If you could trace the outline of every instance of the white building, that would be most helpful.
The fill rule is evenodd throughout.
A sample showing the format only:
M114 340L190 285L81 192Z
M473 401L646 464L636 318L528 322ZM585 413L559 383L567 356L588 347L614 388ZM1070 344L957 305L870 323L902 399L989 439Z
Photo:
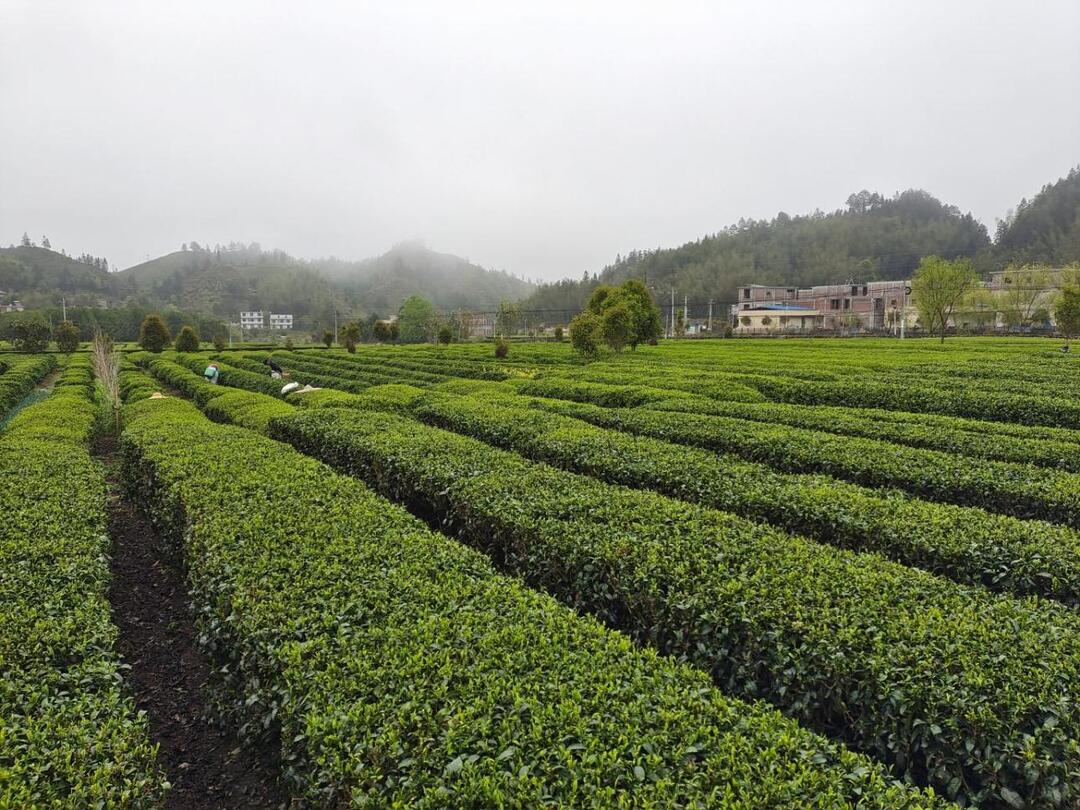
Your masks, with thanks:
M270 313L269 318L269 329L288 330L293 329L293 314L280 314Z
M242 311L240 314L240 325L242 329L261 329L265 327L264 316L262 311Z

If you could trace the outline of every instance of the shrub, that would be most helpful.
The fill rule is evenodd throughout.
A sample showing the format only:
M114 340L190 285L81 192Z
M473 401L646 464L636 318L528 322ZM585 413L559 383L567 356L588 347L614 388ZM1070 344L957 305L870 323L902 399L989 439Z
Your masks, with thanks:
M453 336L451 328L446 324L439 329L437 337L439 343L443 345L447 345L451 343Z
M167 326L158 314L146 315L140 327L139 344L142 349L154 353L159 353L169 346L171 342L171 336Z
M186 402L170 399L129 405L122 445L126 486L162 529L183 543L203 640L220 663L219 695L247 736L271 726L297 800L315 806L337 806L360 800L375 806L539 806L707 806L718 796L745 806L858 804L867 807L935 806L933 797L891 783L880 767L806 731L772 711L725 697L700 673L632 646L626 639L495 572L482 556L427 529L421 522L319 463L247 431L209 423ZM226 508L246 499L259 500L256 510Z
M288 337L284 342L284 350L290 351L295 348L294 343L291 337Z
M504 338L501 337L496 340L494 351L495 357L499 359L504 359L508 356L509 350L509 342Z
M72 353L78 349L80 335L78 327L69 321L62 321L55 328L53 337L57 344L57 348L62 352L67 353Z
M50 335L49 325L39 318L28 316L21 316L11 320L5 330L5 335L17 351L27 353L40 353L47 348Z
M602 327L599 317L593 313L587 312L577 316L571 321L569 326L571 346L575 352L584 357L591 358L597 355L603 342Z
M564 337L563 326L556 326L554 330L554 337L556 342L562 342Z
M754 698L765 698L805 721L843 736L915 779L928 778L950 796L972 802L1070 805L1078 792L1075 739L1080 719L1075 693L1080 673L1080 621L1062 606L1005 600L869 555L854 554L781 534L748 521L642 492L614 487L522 460L519 456L398 417L330 408L272 420L271 434L369 481L380 490L408 502L498 558L508 570L623 629L637 639L709 670L721 688ZM942 661L963 665L962 677Z
M331 348L334 341L334 334L330 331L324 332L322 341L327 349Z
M213 338L213 345L216 351L224 351L228 343L228 339L226 335L218 331Z
M156 765L145 716L138 711L121 679L124 670L114 648L117 632L111 621L108 591L110 578L105 513L106 490L102 467L86 451L95 421L95 408L86 385L59 385L49 397L21 411L0 438L0 513L5 521L0 537L0 645L4 686L0 691L0 771L0 805L11 807L160 807L167 785ZM88 366L79 359L73 376L85 376Z
M35 384L56 367L56 360L51 354L40 357L16 358L0 377L0 419L9 410L14 407L34 388Z
M190 326L183 326L175 342L175 349L179 352L193 352L198 351L200 343L198 335L194 329Z

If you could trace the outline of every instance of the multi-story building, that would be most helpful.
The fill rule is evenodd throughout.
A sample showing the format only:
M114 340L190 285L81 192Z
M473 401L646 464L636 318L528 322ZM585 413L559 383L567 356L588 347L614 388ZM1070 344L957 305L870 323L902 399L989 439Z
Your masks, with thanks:
M262 311L242 311L240 314L240 327L243 329L263 329L265 326L264 315Z
M290 330L293 326L293 314L288 314L269 313L269 329Z
M793 332L859 330L878 330L898 328L905 311L908 325L912 324L916 316L906 297L911 282L900 280L851 283L840 285L820 285L809 288L783 286L751 285L740 288L738 303L732 306L733 327L739 332Z

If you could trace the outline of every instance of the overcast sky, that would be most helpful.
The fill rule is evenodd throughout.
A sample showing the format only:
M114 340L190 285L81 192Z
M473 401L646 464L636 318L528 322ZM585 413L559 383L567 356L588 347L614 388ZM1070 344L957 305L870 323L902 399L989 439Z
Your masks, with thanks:
M745 218L840 208L851 191L924 188L987 223L1080 163L1080 8L1078 0L775 2L484 2L361 2L0 0L0 244L16 242L24 230L72 253L91 252L123 267L178 248L181 242L254 241L304 257L366 258L407 239L529 277L579 276L634 248L676 245Z

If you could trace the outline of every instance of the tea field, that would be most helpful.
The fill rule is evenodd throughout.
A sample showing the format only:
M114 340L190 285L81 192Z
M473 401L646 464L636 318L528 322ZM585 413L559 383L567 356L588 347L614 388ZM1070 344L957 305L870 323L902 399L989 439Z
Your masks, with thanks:
M111 425L84 354L63 358L51 395L25 404L0 433L0 499L6 519L0 550L0 806L163 806L175 769L136 679L129 678L110 598L108 503L124 501L148 517L155 540L174 550L191 612L192 636L214 674L205 687L214 720L266 761L297 807L1078 807L1080 797L1080 360L1041 339L676 341L583 363L562 343L516 343L501 361L487 344L274 351L292 380L321 390L283 395L264 364L267 351L127 353L120 371L122 431L115 451L101 450ZM0 407L11 410L58 361L5 355L0 358ZM219 386L201 377L211 360L221 367Z

